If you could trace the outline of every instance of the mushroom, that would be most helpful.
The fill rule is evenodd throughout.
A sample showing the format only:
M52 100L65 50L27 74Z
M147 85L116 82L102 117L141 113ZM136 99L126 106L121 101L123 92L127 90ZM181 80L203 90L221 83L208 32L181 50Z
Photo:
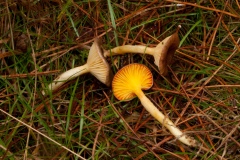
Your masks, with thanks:
M141 102L141 103L150 114L156 119L164 126L180 141L185 144L189 146L196 146L197 143L195 139L184 134L171 120L155 107L153 103L145 96L142 90L147 90L151 88L153 84L153 79L151 71L144 65L142 64L133 63L126 66L125 66L117 72L113 79L112 84L113 93L115 97L119 100L128 101L136 97L137 96Z
M75 78L86 73L90 73L89 72L93 75L100 81L106 85L109 86L111 85L112 77L112 73L109 65L105 58L104 59L102 50L99 45L99 39L96 38L93 43L90 49L87 61L87 63L83 65L69 70L63 73L59 76L48 86L49 90L54 91L66 82ZM43 95L45 95L45 93L43 90Z
M128 53L135 53L148 54L154 56L155 64L156 65L158 66L160 73L161 74L165 76L167 75L168 71L167 64L168 66L171 62L175 52L179 45L180 41L178 36L178 32L181 27L180 25L179 25L175 33L168 37L167 37L155 47L153 48L141 45L127 45L119 46L107 51L104 51L104 55L105 57L110 56L123 54Z

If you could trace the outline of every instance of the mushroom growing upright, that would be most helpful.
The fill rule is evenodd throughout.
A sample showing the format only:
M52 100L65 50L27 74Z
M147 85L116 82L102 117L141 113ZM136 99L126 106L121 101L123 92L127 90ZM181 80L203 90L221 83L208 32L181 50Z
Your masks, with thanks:
M90 73L89 72L93 75L100 81L106 85L109 86L111 85L112 77L112 73L109 65L105 58L104 59L102 50L99 45L99 39L96 38L93 43L90 49L87 61L87 63L83 65L69 70L65 72L60 75L48 86L49 90L54 91L66 82L75 78L86 73ZM43 90L43 95L45 95L45 93Z
M161 74L165 76L165 74L166 76L168 71L167 64L168 66L171 62L175 52L179 45L180 41L178 36L178 32L181 27L179 24L178 28L175 33L168 37L167 37L155 47L153 48L141 45L125 45L116 47L110 50L104 52L104 55L105 57L113 55L118 55L128 53L135 53L148 54L154 56L154 64L158 66L160 73Z
M112 83L113 93L115 97L119 100L129 101L137 96L141 102L141 103L150 114L156 119L164 126L180 141L185 144L189 146L196 146L197 143L193 138L186 135L166 116L156 108L152 102L145 96L142 90L146 90L152 87L153 81L152 73L151 72L146 66L141 64L134 63L129 65L128 65L119 70L114 77Z

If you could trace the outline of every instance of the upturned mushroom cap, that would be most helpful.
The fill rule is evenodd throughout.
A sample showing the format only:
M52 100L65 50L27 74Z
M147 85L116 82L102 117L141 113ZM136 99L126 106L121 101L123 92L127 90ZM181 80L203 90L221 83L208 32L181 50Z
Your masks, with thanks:
M178 26L178 28L176 32L170 36L165 38L165 39L156 46L155 53L153 54L155 61L154 63L158 66L160 73L161 74L165 76L168 72L168 70L167 66L172 63L172 59L176 50L178 49L180 41L178 36L178 32L181 26Z
M109 65L105 58L103 56L103 52L101 48L100 47L100 40L96 38L90 49L87 62L88 67L91 74L93 75L100 81L106 85L109 86L111 85L113 75L112 73Z
M151 71L144 65L136 63L135 63L125 66L117 72L113 79L112 85L113 91L114 96L119 100L129 101L130 100L134 98L135 98L136 95L138 95L140 90L146 90L152 87L153 83L153 79Z

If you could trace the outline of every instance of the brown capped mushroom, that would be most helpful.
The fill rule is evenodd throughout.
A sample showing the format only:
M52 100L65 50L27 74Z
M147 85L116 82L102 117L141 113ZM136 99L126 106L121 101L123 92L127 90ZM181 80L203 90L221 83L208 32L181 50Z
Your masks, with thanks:
M137 96L141 102L141 103L150 114L156 119L164 126L180 141L185 144L189 146L196 146L197 142L191 137L188 136L181 131L171 120L155 107L153 103L146 97L142 90L146 90L152 87L153 81L152 73L151 72L146 66L141 64L134 63L126 66L119 70L114 77L112 83L112 87L114 96L119 100L129 101Z
M148 46L138 45L125 45L116 47L110 50L104 52L104 57L123 54L128 53L135 53L148 54L154 56L155 63L158 67L160 72L160 74L165 75L163 76L167 75L168 70L167 65L169 65L171 62L175 52L179 45L180 41L178 35L178 31L181 27L179 24L178 28L175 33L168 37L167 37L154 48L146 47Z
M112 73L109 65L105 58L104 59L102 50L99 45L99 40L97 39L95 39L90 49L87 61L87 63L82 66L77 67L69 70L63 73L59 76L48 86L49 90L54 91L66 82L75 78L86 73L90 73L89 72L93 75L100 81L106 85L109 86L111 85L112 77ZM45 93L43 90L43 95L45 95Z

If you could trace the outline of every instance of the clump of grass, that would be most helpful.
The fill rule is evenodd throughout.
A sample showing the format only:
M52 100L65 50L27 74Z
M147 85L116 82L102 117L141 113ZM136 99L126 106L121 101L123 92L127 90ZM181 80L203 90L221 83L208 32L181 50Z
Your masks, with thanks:
M169 0L161 2L157 1L147 2L130 1L106 3L102 1L82 1L78 2L44 1L19 2L7 1L1 4L0 17L0 109L0 158L5 159L20 159L24 158L41 159L74 159L78 158L87 159L127 159L132 158L141 159L233 159L239 157L239 113L240 99L239 36L239 3L235 1L203 1L196 3ZM154 76L154 86L148 93L149 98L184 131L197 139L207 151L187 147L178 142L143 109L137 99L127 103L116 101L110 89L89 75L85 75L69 82L53 93L49 93L44 97L40 92L61 73L74 67L85 64L88 54L88 49L96 35L102 38L105 49L109 49L117 45L130 44L140 44L153 47L176 30L177 25L181 25L180 36L181 44L174 57L168 76L162 78L153 62L152 57L131 54L122 56L108 58L114 72L126 64L136 62L145 64L151 69Z

